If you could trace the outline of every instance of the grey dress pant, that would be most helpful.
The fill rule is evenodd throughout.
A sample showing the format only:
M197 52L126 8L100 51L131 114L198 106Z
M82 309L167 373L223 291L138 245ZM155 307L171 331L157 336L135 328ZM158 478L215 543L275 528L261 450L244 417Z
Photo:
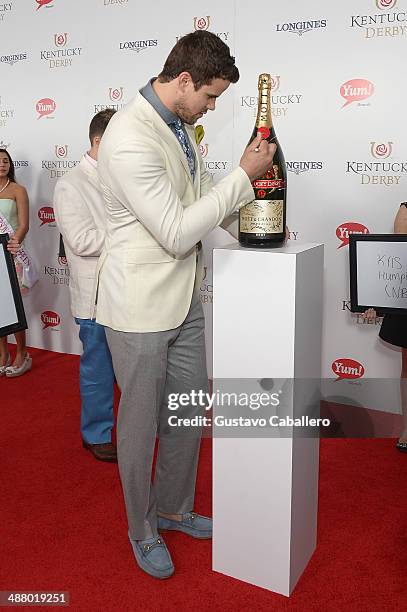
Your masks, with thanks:
M208 392L204 329L204 317L198 291L195 291L189 311L183 323L175 329L158 332L137 333L116 331L106 327L106 334L121 395L117 424L117 446L119 470L124 494L130 537L135 540L142 540L157 536L157 511L168 513L183 513L193 510L196 477L201 431L197 426L181 429L168 426L168 416L173 415L190 418L203 413L202 407L190 405L168 412L166 399L169 393L191 393L191 390ZM151 483L154 451L157 434L159 441L154 484Z

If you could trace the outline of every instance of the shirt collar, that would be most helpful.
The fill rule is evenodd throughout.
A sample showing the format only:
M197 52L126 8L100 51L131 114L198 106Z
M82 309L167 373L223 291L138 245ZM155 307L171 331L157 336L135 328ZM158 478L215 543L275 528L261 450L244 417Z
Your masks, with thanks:
M95 168L97 168L97 160L96 160L89 155L88 152L86 152L85 157L90 164Z
M160 116L167 125L169 125L179 120L179 118L171 111L164 105L154 90L152 85L156 78L151 78L148 82L144 87L139 90L142 96L147 100Z

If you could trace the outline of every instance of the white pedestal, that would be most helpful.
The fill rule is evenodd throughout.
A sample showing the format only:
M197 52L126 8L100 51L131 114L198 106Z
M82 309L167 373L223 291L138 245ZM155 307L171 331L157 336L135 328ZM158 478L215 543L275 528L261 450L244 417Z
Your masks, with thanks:
M215 249L213 253L213 367L214 387L231 389L231 385L266 388L274 392L286 381L284 404L274 409L276 414L290 414L295 417L308 413L309 404L319 405L318 388L321 370L323 245L305 244L270 250L248 249L236 245ZM298 434L294 427L288 435L279 431L258 437L258 430L245 432L239 438L233 428L214 428L213 456L213 514L214 518L213 569L227 575L289 596L306 566L316 546L319 439ZM214 418L219 409L214 408Z

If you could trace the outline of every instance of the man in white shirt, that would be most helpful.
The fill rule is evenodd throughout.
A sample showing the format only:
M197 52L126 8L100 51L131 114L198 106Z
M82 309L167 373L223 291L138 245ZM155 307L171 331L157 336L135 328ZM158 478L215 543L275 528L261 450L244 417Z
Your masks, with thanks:
M114 375L110 352L107 344L104 327L98 324L94 318L93 289L98 261L105 239L105 207L97 173L97 161L100 142L107 125L115 111L111 109L105 109L94 116L90 124L89 133L91 147L77 166L66 174L57 182L54 195L54 208L56 221L64 241L66 256L70 269L70 290L71 310L76 322L79 326L79 334L83 347L80 363L81 421L81 430L83 446L90 451L95 458L102 461L117 462L116 449L111 440L111 432L114 422L113 406L114 398Z

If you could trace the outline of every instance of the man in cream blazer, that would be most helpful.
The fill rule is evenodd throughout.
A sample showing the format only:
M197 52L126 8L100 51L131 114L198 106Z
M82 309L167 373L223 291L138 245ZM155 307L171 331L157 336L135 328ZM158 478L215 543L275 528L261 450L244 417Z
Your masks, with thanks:
M144 571L158 578L170 577L174 568L169 552L157 530L175 529L198 538L212 537L212 521L193 512L195 483L201 433L197 427L172 428L168 422L167 399L170 393L190 395L192 391L207 391L203 314L198 291L201 279L200 240L242 206L254 199L251 181L270 167L275 147L258 139L244 153L238 168L214 186L205 170L196 144L193 125L208 110L214 110L216 99L240 76L227 46L211 32L197 31L180 39L171 52L159 77L150 81L128 105L114 116L106 131L100 148L98 169L107 209L106 241L99 265L99 281L97 299L97 321L105 326L117 380L122 392L118 420L118 458L129 526L129 537L137 563ZM191 418L202 413L203 408L191 402L177 409L177 417ZM150 483L156 433L160 437L154 485Z
M104 328L94 320L94 311L93 288L95 284L96 269L105 238L105 209L97 172L97 159L100 139L115 110L107 109L95 115L90 124L89 133L91 148L76 167L66 174L57 182L54 195L54 208L56 221L64 241L66 256L70 270L70 288L71 311L80 329L79 334L83 347L80 363L81 421L81 432L84 447L89 450L96 459L111 462L117 461L116 448L112 445L111 432L114 422L113 408L114 396L114 375L110 352L107 343Z

